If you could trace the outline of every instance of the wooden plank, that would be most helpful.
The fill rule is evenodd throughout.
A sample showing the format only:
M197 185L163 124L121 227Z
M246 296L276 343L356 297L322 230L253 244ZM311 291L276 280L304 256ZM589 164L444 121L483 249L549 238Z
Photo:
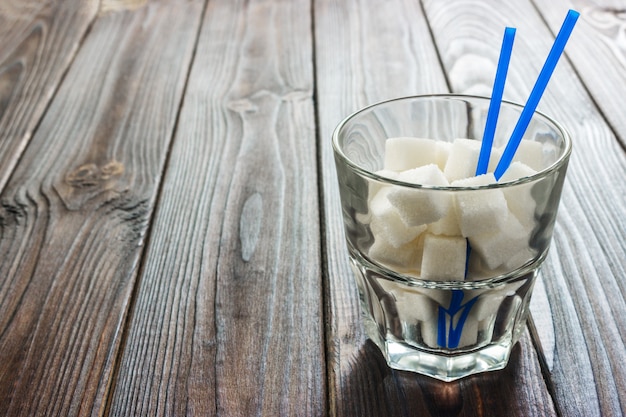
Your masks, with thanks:
M624 27L626 23L626 6L622 0L601 0L582 2L572 2L568 0L563 0L556 2L546 2L536 1L535 6L540 12L555 34L563 21L564 10L570 8L575 9L581 13L573 38L567 48L567 55L596 104L624 147L626 147L626 120L621 112L615 110L624 106L622 98L626 96L626 40L624 36Z
M611 129L605 122L567 60L562 60L556 70L539 108L563 123L573 135L574 148L560 209L551 252L543 268L543 276L552 312L555 344L548 356L553 358L551 373L557 401L562 415L626 415L626 369L622 366L626 360L626 282L623 278L626 271L626 229L624 221L626 186L622 180L626 175L626 157ZM444 64L450 73L453 90L462 92L472 89L474 85L488 85L494 71L468 71L455 77L454 69L462 67L480 69L486 53L484 43L500 39L505 24L518 27L505 95L510 100L524 102L548 53L554 38L531 3L526 1L508 2L478 6L475 1L429 2L424 3ZM576 44L582 34L573 34L570 42ZM563 4L561 23L567 10ZM533 311L533 315L546 313Z
M107 12L96 21L20 163L1 197L0 222L0 415L102 415L111 382L141 251L174 128L200 19L202 1L186 2L184 7L173 1L155 1L132 12Z
M49 1L31 0L18 1L1 0L0 5L0 94L0 191L4 187L20 156L25 148L68 67L73 60L81 40L98 11L98 1L66 0Z
M360 107L386 98L447 91L447 84L425 19L418 3L413 1L342 1L320 0L315 3L316 54L318 87L318 105L324 208L326 275L326 311L329 328L327 333L330 411L334 415L367 416L390 415L398 416L421 415L515 415L524 416L555 415L555 410L541 373L536 354L528 335L524 335L507 368L500 372L476 376L452 383L443 383L423 376L390 370L372 343L366 340L360 322L358 300L347 258L330 138L332 131L341 118ZM497 45L496 52L487 58L491 64L497 62Z
M324 415L326 410L319 229L313 92L311 19L308 0L286 2L213 0L208 3L153 231L111 407L111 415L218 415L231 416Z

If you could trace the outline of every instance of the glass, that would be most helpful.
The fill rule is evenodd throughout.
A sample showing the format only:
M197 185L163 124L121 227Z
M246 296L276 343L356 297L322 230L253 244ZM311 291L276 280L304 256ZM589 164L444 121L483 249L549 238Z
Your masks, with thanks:
M479 372L501 369L506 366L511 350L524 329L531 294L538 270L548 252L571 149L570 136L559 124L539 112L534 114L512 165L497 183L458 179L475 176L475 168L489 105L488 98L456 95L434 95L401 98L376 104L358 111L341 122L333 133L333 144L348 251L358 290L366 330L392 368L416 372L446 381L450 381ZM489 168L492 173L523 106L502 102ZM445 173L446 181L440 183L441 173ZM393 141L403 146L392 148ZM407 140L415 149L407 148Z

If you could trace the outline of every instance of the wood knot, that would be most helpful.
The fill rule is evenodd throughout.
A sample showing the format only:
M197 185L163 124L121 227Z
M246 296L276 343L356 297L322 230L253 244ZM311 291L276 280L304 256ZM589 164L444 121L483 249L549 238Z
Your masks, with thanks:
M263 199L259 193L254 193L246 200L243 206L240 221L240 237L242 256L243 260L247 262L251 259L254 254L259 239L261 227L261 223L263 219Z
M249 99L243 98L244 99L233 100L228 103L226 107L235 112L240 113L255 113L258 111L258 107L253 101Z
M124 166L120 163L116 161L110 161L100 167L94 163L88 163L80 166L66 176L66 181L70 186L78 188L88 188L100 186L102 183L114 178L118 177L124 172Z

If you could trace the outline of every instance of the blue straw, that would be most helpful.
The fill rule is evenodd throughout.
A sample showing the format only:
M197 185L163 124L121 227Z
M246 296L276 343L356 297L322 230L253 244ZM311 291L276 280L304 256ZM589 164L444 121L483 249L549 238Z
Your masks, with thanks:
M517 149L528 126L534 112L563 51L580 13L570 9L567 15L551 49L545 63L533 88L526 104L522 111L517 123L494 173L496 179L499 180L511 163Z
M487 117L485 129L483 136L479 158L476 170L476 176L487 173L488 165L499 113L507 74L515 35L516 29L508 27L505 30L495 77L492 94Z

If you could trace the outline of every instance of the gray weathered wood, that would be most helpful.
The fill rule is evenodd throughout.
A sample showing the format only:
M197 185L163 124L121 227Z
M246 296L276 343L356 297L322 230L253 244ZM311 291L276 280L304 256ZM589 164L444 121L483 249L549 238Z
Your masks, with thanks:
M4 187L21 154L27 145L48 104L58 87L63 76L74 57L81 40L97 12L98 1L63 0L49 1L32 0L16 1L2 0L0 4L0 82L0 191Z
M626 416L626 184L626 133L621 100L625 93L624 0L293 0L0 0L0 415L162 415L535 416ZM539 108L563 123L573 134L574 152L551 251L532 303L532 321L505 370L446 384L410 373L390 370L375 346L364 337L352 273L348 265L330 141L331 131L342 118L364 105L392 97L449 91L490 95L504 26L519 28L504 98L524 102L568 8L583 13Z
M478 410L485 415L553 416L555 410L543 379L536 354L528 335L524 335L507 369L502 372L478 376L447 384L409 373L390 370L372 343L366 340L361 328L357 295L347 261L330 140L333 127L344 117L358 108L386 98L447 91L447 85L434 48L427 23L417 1L340 1L320 0L315 3L319 124L323 182L327 302L329 329L327 333L330 407L333 415L365 416L388 415L473 415ZM490 44L495 50L484 59L496 68L499 39ZM459 68L455 74L465 74L465 70Z
M327 332L327 352L330 411L332 415L393 415L402 407L396 378L389 378L390 373L381 356L366 339L361 325L358 298L346 250L331 142L332 131L342 118L361 107L394 96L443 91L447 89L444 76L438 68L429 65L419 66L420 61L437 62L437 58L417 2L341 1L315 1L316 66L319 145L321 162L321 175L324 209L324 238ZM415 400L418 410L425 411L425 404ZM390 394L392 401L385 401Z
M554 361L551 374L562 415L620 415L626 413L626 370L623 365L626 360L626 280L626 253L625 238L626 186L623 181L626 176L626 155L567 60L563 59L559 64L542 99L539 108L563 123L572 134L574 147L558 218L552 249L543 269L543 280L546 287L554 321L555 351L550 353ZM501 31L489 31L485 28L502 28L506 25L517 27L517 34L504 97L524 103L567 11L567 2L562 2L562 16L551 34L531 3L524 1L494 3L478 8L475 1L425 2L425 6L444 65L451 74L451 85L455 91L465 92L477 84L487 85L493 71L481 71L481 62L485 54L485 43L502 37ZM455 77L454 69L463 65L478 69ZM571 42L575 43L581 37L572 35Z
M566 8L576 9L581 14L576 29L567 48L567 54L581 79L609 124L613 128L623 147L626 147L626 120L620 111L614 110L623 107L623 99L626 95L626 39L624 32L626 25L626 3L622 0L569 1L564 0L555 2L535 1L535 6L555 34L562 23Z
M97 19L1 198L0 223L0 415L102 415L110 386L144 239L173 131L194 44L202 2L186 2L184 7L171 1L156 1L130 12L119 11L107 13Z
M215 0L208 3L166 176L145 262L111 408L112 416L134 415L317 416L326 412L318 201L313 96L313 68L310 6L306 0L284 2Z

